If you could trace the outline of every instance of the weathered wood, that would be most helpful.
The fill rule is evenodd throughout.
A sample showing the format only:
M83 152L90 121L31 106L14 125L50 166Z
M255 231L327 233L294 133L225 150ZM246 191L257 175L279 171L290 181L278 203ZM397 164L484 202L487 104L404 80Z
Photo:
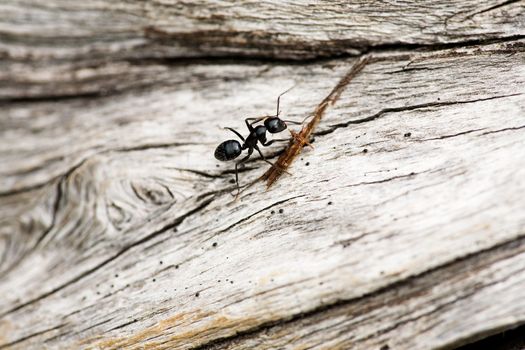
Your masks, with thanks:
M474 0L456 1L420 1L324 2L312 1L290 2L274 1L252 2L240 7L236 1L177 2L172 0L152 1L95 0L84 2L61 0L51 0L35 3L25 0L4 0L0 5L0 55L3 59L0 66L0 98L43 98L53 96L102 95L131 88L149 87L151 82L171 85L166 80L166 63L176 63L182 58L200 57L209 58L218 57L300 59L363 53L374 48L394 48L398 45L427 46L522 38L525 34L525 3L521 1Z
M30 11L37 19L44 10L52 19L16 26L25 2L14 1L0 5L0 23L4 65L0 135L0 349L81 348L287 348L428 349L449 348L525 323L525 211L525 40L507 37L524 35L522 1L475 8L473 4L428 4L444 10L421 6L404 16L390 12L375 21L381 24L375 38L372 11L359 7L368 17L360 25L357 6L336 4L334 13L356 13L356 18L331 19L330 8L305 7L304 14L292 5L256 4L242 8L208 3L213 29L196 12L192 20L177 22L191 7L188 2L178 10L161 4L48 2ZM276 95L293 85L297 86L282 99L285 118L300 120L313 112L360 58L348 57L297 62L216 60L198 61L148 61L139 47L125 46L138 38L141 26L160 26L171 35L166 44L181 43L170 51L144 46L153 57L183 56L181 46L191 56L235 55L310 58L297 41L312 43L314 56L339 54L366 36L365 46L392 45L368 52L372 60L342 90L338 100L328 106L314 134L314 150L306 149L268 192L263 182L246 189L238 202L233 201L232 164L218 164L212 155L215 145L232 136L220 127L232 126L244 131L243 117L273 112ZM202 36L194 43L181 41L175 32L195 33L219 28L247 32L279 30L279 20L289 29L280 46L275 33L263 37L267 47L251 34L242 44ZM402 42L425 45L490 39L495 42L416 50L393 45ZM240 172L242 185L265 173L267 164L254 159ZM58 73L60 60L69 73L76 60L94 65L83 79ZM64 51L58 49L59 28L68 29L75 40L66 41ZM317 13L309 36L300 18L306 14ZM15 67L46 73L38 84ZM95 23L75 26L90 7ZM37 56L47 50L50 67L38 67ZM45 96L84 95L97 92L96 96L49 100ZM91 48L101 44L101 56L116 48L103 63ZM415 31L417 21L429 21L429 31ZM275 159L283 145L263 150ZM112 84L117 86L109 96L97 94ZM66 12L72 16L62 22L51 20ZM33 54L15 56L19 44L29 45L20 51ZM220 10L236 12L221 21ZM449 17L446 30L434 24ZM121 64L134 56L140 64ZM38 45L30 41L48 37Z

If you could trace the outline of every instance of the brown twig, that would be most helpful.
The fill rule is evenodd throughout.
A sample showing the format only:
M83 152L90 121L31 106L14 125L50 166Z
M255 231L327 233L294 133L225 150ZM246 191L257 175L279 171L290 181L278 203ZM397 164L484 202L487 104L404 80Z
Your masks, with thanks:
M360 58L352 67L348 73L343 77L330 93L316 108L313 113L313 118L308 124L304 126L299 133L292 133L293 137L293 140L285 151L276 162L274 166L270 168L267 172L262 175L260 179L267 181L267 188L269 188L286 170L300 153L305 144L308 144L308 141L315 128L320 121L327 107L334 104L338 99L345 88L350 82L365 66L370 61L371 55L365 55Z

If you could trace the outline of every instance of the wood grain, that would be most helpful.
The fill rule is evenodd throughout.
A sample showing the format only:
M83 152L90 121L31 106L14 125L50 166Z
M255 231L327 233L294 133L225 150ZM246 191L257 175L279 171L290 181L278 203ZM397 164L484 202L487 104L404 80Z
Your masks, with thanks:
M357 3L302 7L290 2L279 8L269 1L236 8L223 1L194 7L190 3L148 2L50 2L30 9L31 24L20 17L30 2L11 1L0 4L0 41L4 60L0 132L0 349L149 349L241 348L449 349L525 323L525 211L525 44L520 0L503 3L425 4L394 20L377 17L377 38L370 9ZM246 189L234 202L233 164L217 162L212 155L217 143L234 136L222 127L231 126L246 134L242 118L274 112L277 94L295 85L282 99L283 116L298 121L315 111L367 51L370 60L352 80L338 86L338 99L328 106L311 139L314 149L304 148L286 173L268 191L262 181ZM292 29L282 40L290 44L288 51L273 34L263 38L277 47L261 46L254 38L237 45L232 41L213 42L194 33L221 28L246 32L279 30L280 20ZM148 52L125 46L137 39L140 26L162 26L173 46L170 52L146 46ZM260 177L269 167L256 157L239 172L242 185ZM88 62L94 66L83 79L59 73L61 63L69 73ZM444 32L433 22L428 22L433 31L416 31L412 21L437 21L449 18ZM338 55L361 35L368 41L349 57ZM188 44L172 34L185 28L199 40ZM287 144L263 149L273 162ZM356 13L348 29L336 13ZM38 83L20 71L46 73ZM200 60L163 60L186 55L208 57ZM318 25L300 27L302 17L314 13L310 20ZM305 54L297 37L316 48ZM443 41L448 45L417 49L409 45L434 45ZM59 45L61 29L72 35ZM360 25L359 10L370 15ZM267 57L260 61L235 56ZM94 23L81 21L88 12ZM234 14L219 19L222 10ZM250 44L262 52L250 52Z
M472 0L462 1L335 1L331 2L305 1L253 1L240 6L234 1L190 1L158 0L152 1L94 0L80 3L63 0L50 0L42 2L23 0L4 0L0 6L0 99L28 99L84 95L89 96L111 94L122 90L146 88L151 81L156 84L166 84L166 72L170 64L191 63L187 58L264 59L292 59L299 60L359 54L376 49L393 49L404 46L416 48L444 45L464 45L480 42L523 38L525 34L525 5L523 1Z

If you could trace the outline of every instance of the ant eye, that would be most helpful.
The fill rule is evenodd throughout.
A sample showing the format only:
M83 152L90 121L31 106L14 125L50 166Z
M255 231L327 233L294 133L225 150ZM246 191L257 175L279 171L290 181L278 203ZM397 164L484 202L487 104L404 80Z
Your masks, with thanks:
M216 159L222 161L226 161L231 160L237 158L241 154L242 150L241 146L239 142L235 140L228 140L221 143L216 149L214 155Z
M272 117L274 118L270 118L266 119L264 123L267 129L270 133L277 133L282 131L286 129L287 127L284 121L283 121L277 117Z

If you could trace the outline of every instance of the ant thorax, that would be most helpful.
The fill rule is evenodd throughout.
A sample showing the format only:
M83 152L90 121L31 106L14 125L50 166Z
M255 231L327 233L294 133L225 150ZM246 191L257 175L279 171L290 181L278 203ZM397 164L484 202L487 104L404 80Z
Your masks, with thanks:
M267 130L265 126L264 125L260 125L256 127L255 127L253 132L254 132L257 138L261 143L265 143L267 139L266 138L266 132Z

